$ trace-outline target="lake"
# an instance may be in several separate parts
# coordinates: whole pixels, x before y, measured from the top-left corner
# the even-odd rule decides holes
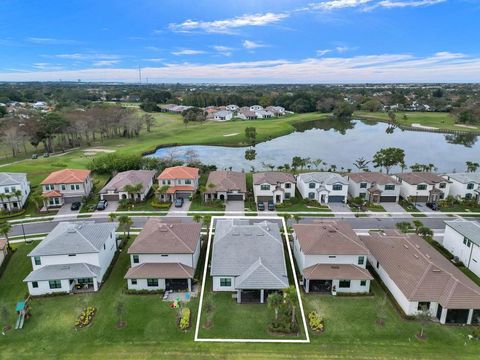
[[[321,159],[329,165],[335,164],[338,170],[354,168],[352,162],[361,157],[370,161],[377,150],[387,147],[398,147],[405,150],[406,162],[408,166],[417,162],[423,164],[433,163],[437,168],[439,172],[465,171],[465,161],[480,161],[480,146],[476,135],[452,135],[415,131],[402,130],[380,122],[369,122],[358,120],[347,121],[331,120],[319,120],[298,124],[296,132],[258,144],[253,148],[257,151],[255,160],[251,161],[245,160],[245,151],[250,147],[232,147],[196,145],[165,148],[160,148],[151,156],[162,157],[172,156],[172,151],[177,159],[184,159],[187,152],[193,150],[198,156],[198,160],[205,164],[215,165],[220,169],[228,169],[249,171],[252,166],[257,170],[263,169],[265,164],[271,164],[276,166],[291,163],[293,156],[308,157],[312,159]]]

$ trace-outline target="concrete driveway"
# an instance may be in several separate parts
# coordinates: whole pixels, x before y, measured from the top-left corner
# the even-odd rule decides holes
[[[331,210],[332,212],[336,212],[349,213],[347,214],[339,214],[335,215],[335,217],[344,218],[350,218],[355,216],[348,205],[343,203],[329,203],[328,206]]]
[[[244,206],[244,201],[227,201],[226,204],[225,211],[225,215],[228,216],[244,216],[245,211]]]
[[[397,203],[381,203],[380,205],[386,210],[384,211],[391,212],[402,213],[402,215],[395,215],[395,217],[399,217],[399,216],[403,217],[410,218],[413,216],[411,215],[406,213],[406,210],[401,206]]]
[[[191,205],[191,201],[188,199],[184,199],[184,203],[183,203],[182,207],[175,207],[175,205],[173,202],[166,216],[173,216],[186,215],[187,211],[188,212]]]
[[[113,212],[117,210],[119,206],[119,201],[108,201],[108,205],[106,209],[104,210],[95,210],[91,217],[94,218],[103,217],[107,216],[106,214],[110,212]]]
[[[79,213],[79,210],[72,211],[71,209],[71,205],[72,204],[68,203],[62,206],[58,211],[56,215],[55,219],[62,220],[66,220],[75,219]]]

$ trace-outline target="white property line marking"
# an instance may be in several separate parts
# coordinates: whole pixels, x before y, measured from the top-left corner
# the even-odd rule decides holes
[[[195,329],[194,342],[216,342],[235,343],[239,342],[244,343],[310,343],[310,338],[307,326],[304,309],[294,265],[292,254],[288,237],[288,232],[284,218],[280,217],[256,218],[245,216],[220,216],[222,217],[213,216],[211,220],[208,239],[206,257],[203,274],[202,284],[196,324]],[[301,313],[306,339],[244,339],[240,338],[236,339],[208,338],[199,338],[199,330],[202,312],[203,300],[207,276],[209,258],[212,239],[213,225],[217,218],[220,219],[235,219],[258,220],[265,220],[280,219],[282,223],[284,231],[284,235],[290,260],[290,264],[293,274],[297,296]]]

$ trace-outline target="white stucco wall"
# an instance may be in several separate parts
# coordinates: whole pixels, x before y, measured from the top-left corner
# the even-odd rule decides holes
[[[128,289],[133,290],[165,290],[166,284],[165,279],[158,279],[158,286],[148,286],[148,284],[147,279],[137,279],[137,284],[135,285],[132,284],[132,279],[128,279],[127,282]]]
[[[36,296],[54,293],[69,292],[70,292],[71,288],[70,285],[69,280],[61,280],[61,283],[62,287],[57,289],[50,289],[49,285],[49,281],[38,281],[38,288],[33,288],[32,283],[33,282],[28,282],[27,284],[29,292],[32,296]]]
[[[450,252],[454,255],[458,257],[460,261],[479,277],[480,275],[480,247],[471,241],[470,246],[469,247],[463,243],[464,236],[456,231],[454,229],[447,225],[445,231],[443,242],[443,246]]]
[[[287,193],[290,194],[290,198],[295,198],[295,191],[296,187],[295,183],[289,183],[291,188],[286,188],[286,183],[279,184],[284,191],[279,190],[275,191],[277,185],[273,185],[265,183],[266,184],[253,185],[255,201],[257,201],[257,197],[269,196],[273,198],[274,203],[277,203],[276,198],[276,194],[280,195],[281,198],[279,203],[282,203],[286,198],[285,194]],[[267,190],[261,190],[261,185],[269,185],[271,189]]]
[[[213,278],[212,276],[213,284],[213,291],[225,291],[229,292],[236,291],[235,288],[235,279],[234,277],[224,276],[214,276]],[[231,280],[231,285],[230,287],[220,286],[220,279],[223,278],[230,278]]]

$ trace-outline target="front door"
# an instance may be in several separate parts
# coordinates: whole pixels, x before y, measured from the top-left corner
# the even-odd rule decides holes
[[[320,203],[325,203],[326,201],[326,195],[324,194],[322,194],[320,198]]]
[[[280,203],[281,201],[281,196],[280,195],[276,195],[275,200],[276,203]]]

